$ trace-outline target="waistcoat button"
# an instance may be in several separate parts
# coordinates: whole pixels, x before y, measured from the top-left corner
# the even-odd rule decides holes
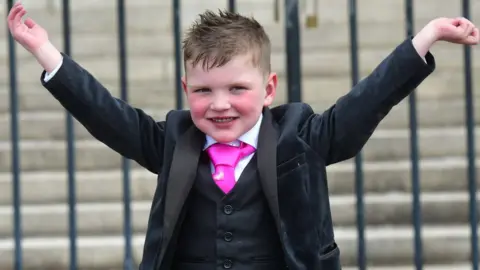
[[[228,242],[232,241],[233,237],[233,234],[230,232],[226,232],[224,235],[224,240]]]
[[[225,259],[223,266],[225,269],[229,269],[232,268],[233,263],[232,262],[232,261],[227,259],[226,261]]]
[[[233,207],[230,205],[225,205],[224,208],[224,213],[228,215],[230,215],[233,211]]]

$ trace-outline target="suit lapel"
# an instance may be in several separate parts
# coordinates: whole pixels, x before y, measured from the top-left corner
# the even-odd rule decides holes
[[[260,129],[258,142],[257,161],[261,184],[273,215],[277,225],[277,229],[280,229],[280,221],[278,197],[276,166],[277,148],[278,133],[273,124],[271,113],[267,107],[264,110],[263,120]]]
[[[205,138],[199,130],[194,126],[192,126],[178,140],[175,147],[170,172],[167,183],[167,189],[165,193],[166,199],[165,204],[164,227],[164,235],[162,245],[162,251],[161,258],[163,256],[174,230],[184,203],[194,182],[196,176],[199,159]]]

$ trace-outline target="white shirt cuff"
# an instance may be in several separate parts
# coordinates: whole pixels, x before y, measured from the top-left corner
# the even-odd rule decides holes
[[[58,65],[51,73],[46,72],[45,74],[44,81],[47,82],[52,78],[53,78],[58,71],[61,67],[63,63],[63,57],[61,61]]]

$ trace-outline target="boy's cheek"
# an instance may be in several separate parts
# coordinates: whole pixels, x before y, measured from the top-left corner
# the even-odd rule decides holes
[[[189,99],[189,106],[192,113],[193,114],[196,116],[203,116],[203,114],[205,114],[208,108],[208,103],[202,100],[194,98],[190,98],[192,99]]]

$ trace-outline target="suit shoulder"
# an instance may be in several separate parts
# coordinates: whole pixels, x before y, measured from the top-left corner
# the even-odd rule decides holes
[[[280,124],[281,123],[294,124],[292,123],[303,124],[310,117],[314,114],[314,112],[311,106],[305,103],[299,102],[294,103],[289,103],[280,105],[272,108],[271,111],[273,117],[276,122]]]
[[[189,110],[172,110],[167,113],[167,114],[165,118],[165,123],[167,132],[175,136],[179,136],[178,135],[183,133],[194,124],[193,123]]]

